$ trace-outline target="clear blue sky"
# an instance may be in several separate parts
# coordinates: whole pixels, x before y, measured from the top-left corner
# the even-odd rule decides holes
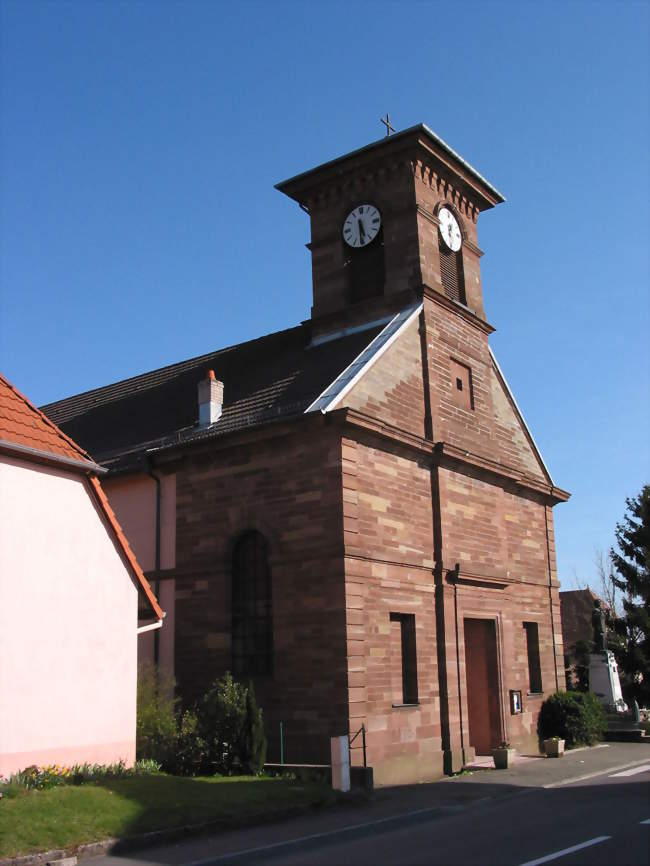
[[[310,315],[309,219],[272,184],[381,137],[380,117],[388,110],[398,130],[425,121],[505,194],[509,201],[479,218],[484,296],[489,320],[497,327],[491,343],[556,481],[574,496],[555,510],[560,577],[566,589],[578,579],[593,582],[593,550],[610,546],[626,500],[650,480],[649,349],[648,3],[628,2],[294,2],[59,2],[1,1],[0,369],[38,405],[297,323]]]

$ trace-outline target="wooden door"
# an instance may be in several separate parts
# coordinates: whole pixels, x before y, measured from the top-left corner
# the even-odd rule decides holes
[[[492,747],[499,746],[502,738],[499,705],[499,686],[498,663],[495,620],[485,619],[464,619],[464,628],[467,696],[470,743],[478,755],[490,755]]]

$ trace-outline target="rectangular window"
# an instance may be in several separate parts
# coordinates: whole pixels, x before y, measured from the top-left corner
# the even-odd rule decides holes
[[[524,622],[523,625],[526,637],[529,681],[529,693],[542,693],[542,683],[540,659],[539,647],[538,624],[533,622]]]
[[[391,662],[396,668],[393,680],[393,705],[398,706],[418,703],[417,670],[417,662],[415,628],[415,615],[409,614],[390,613],[392,646]]]

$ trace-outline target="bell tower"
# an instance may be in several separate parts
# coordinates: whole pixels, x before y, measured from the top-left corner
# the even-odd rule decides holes
[[[359,325],[386,317],[427,292],[434,292],[465,313],[485,321],[476,230],[479,213],[505,200],[501,194],[440,138],[421,123],[278,184],[276,188],[296,201],[310,215],[313,293],[312,328],[315,335]]]

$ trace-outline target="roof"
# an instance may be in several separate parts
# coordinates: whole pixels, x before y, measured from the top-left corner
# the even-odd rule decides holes
[[[316,344],[310,344],[308,328],[299,326],[178,363],[44,406],[43,411],[101,462],[114,465],[117,458],[220,436],[274,421],[301,415],[313,402],[368,345],[382,329],[383,323],[375,322],[367,328]],[[198,427],[197,385],[210,371],[224,383],[224,403],[221,418],[209,427]]]
[[[45,459],[50,458],[57,462],[63,461],[68,465],[78,464],[80,468],[95,470],[99,469],[86,452],[62,431],[42,412],[37,408],[0,373],[0,447],[21,453],[23,457]]]
[[[38,409],[0,373],[0,450],[37,462],[50,462],[76,472],[82,471],[87,475],[93,497],[107,521],[108,527],[137,583],[139,591],[143,594],[158,619],[162,619],[164,615],[137,561],[96,476],[97,471],[103,471],[80,446],[62,431],[42,412]]]
[[[439,136],[425,124],[421,123],[382,138],[365,146],[322,164],[314,168],[290,178],[275,185],[276,189],[290,195],[290,189],[325,169],[335,168],[345,161],[358,156],[363,155],[373,150],[392,145],[397,141],[417,133],[424,134],[445,153],[462,166],[469,174],[489,191],[498,203],[506,201],[505,197],[491,184],[469,163]]]

